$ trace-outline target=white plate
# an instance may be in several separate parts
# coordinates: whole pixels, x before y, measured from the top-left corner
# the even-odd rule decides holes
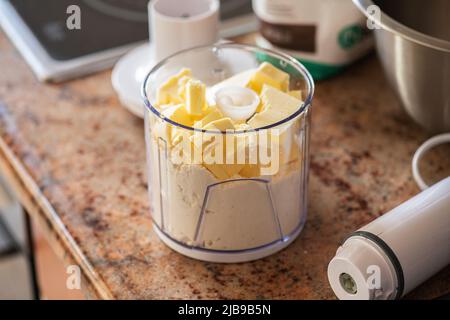
[[[145,107],[141,93],[141,87],[146,75],[156,63],[153,56],[152,43],[146,43],[132,50],[120,59],[116,64],[113,69],[111,78],[113,87],[117,93],[121,103],[125,108],[138,117],[143,118]],[[214,105],[214,95],[217,90],[225,86],[232,85],[244,86],[254,69],[251,69],[235,75],[207,89],[207,98],[210,103]],[[249,64],[247,55],[238,55],[235,60],[237,71],[240,64],[246,65]],[[228,42],[220,39],[218,43]]]
[[[122,105],[132,113],[138,117],[143,118],[145,105],[141,96],[141,87],[146,75],[154,65],[154,61],[150,43],[146,43],[134,49],[121,58],[114,67],[111,78],[113,87],[117,93]]]

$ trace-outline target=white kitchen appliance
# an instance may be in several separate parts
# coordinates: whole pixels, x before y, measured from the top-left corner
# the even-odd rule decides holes
[[[338,249],[336,255],[331,261],[328,267],[328,278],[334,292],[339,299],[358,300],[375,300],[396,299],[402,297],[443,268],[450,264],[450,177],[443,180],[428,188],[419,174],[418,163],[423,154],[432,147],[438,144],[450,141],[450,134],[443,134],[429,140],[418,149],[413,160],[413,170],[414,176],[420,187],[425,190],[416,196],[350,235]]]

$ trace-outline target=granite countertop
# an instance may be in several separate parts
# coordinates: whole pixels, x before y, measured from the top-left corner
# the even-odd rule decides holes
[[[81,265],[83,273],[101,298],[138,299],[195,298],[260,299],[331,299],[336,298],[328,285],[326,269],[341,240],[348,234],[419,192],[412,178],[410,164],[414,150],[429,136],[410,120],[387,85],[376,56],[367,57],[337,78],[318,83],[313,109],[308,220],[304,230],[297,240],[285,250],[272,256],[252,263],[225,265],[195,261],[174,252],[161,243],[152,230],[146,189],[145,168],[145,147],[142,121],[121,107],[111,85],[109,71],[59,85],[39,84],[21,57],[1,32],[0,35],[0,149],[24,187],[19,192],[30,192],[41,209],[33,213],[44,215],[49,227],[59,235],[55,241],[62,241],[67,254]],[[410,294],[409,298],[433,298],[450,292],[450,268],[448,267]],[[441,148],[425,160],[425,168],[430,177],[442,177],[449,174],[450,160],[448,148]]]

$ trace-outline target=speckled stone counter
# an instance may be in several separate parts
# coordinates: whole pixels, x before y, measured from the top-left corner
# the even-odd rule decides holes
[[[335,299],[326,278],[326,268],[341,240],[349,233],[416,194],[418,190],[411,176],[410,161],[415,150],[428,135],[411,122],[388,87],[377,59],[373,56],[363,60],[341,76],[329,81],[318,83],[313,109],[308,222],[302,234],[290,247],[280,253],[253,263],[226,265],[198,262],[173,252],[160,242],[152,230],[147,198],[145,172],[145,148],[142,121],[121,107],[110,84],[110,71],[58,85],[41,84],[34,77],[24,61],[4,36],[0,34],[0,144],[2,156],[9,165],[11,183],[22,200],[27,193],[30,214],[36,218],[40,216],[48,228],[56,234],[53,241],[60,242],[66,256],[80,265],[86,279],[98,298],[140,299],[192,298],[265,299]],[[410,294],[410,298],[433,298],[450,292],[450,267]],[[426,159],[424,167],[431,178],[449,176],[450,148],[441,148]]]

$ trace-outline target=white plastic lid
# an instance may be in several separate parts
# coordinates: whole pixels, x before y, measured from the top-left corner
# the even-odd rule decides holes
[[[215,94],[215,101],[217,105],[221,110],[225,116],[229,117],[234,120],[247,120],[255,113],[260,101],[259,97],[252,89],[236,86],[228,86],[219,89]]]

